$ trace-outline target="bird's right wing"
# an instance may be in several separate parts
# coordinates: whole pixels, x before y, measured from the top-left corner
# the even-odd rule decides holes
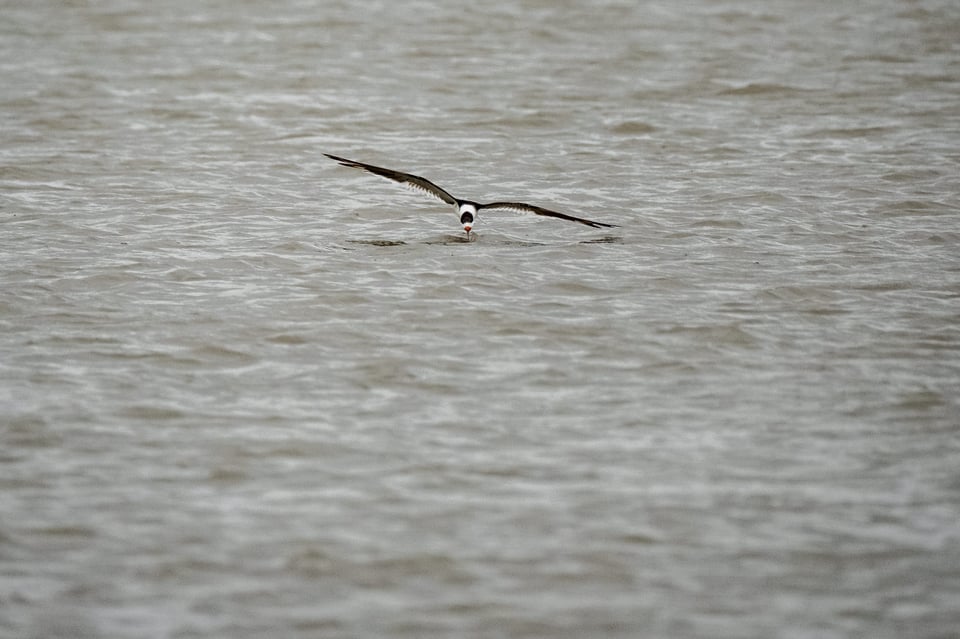
[[[402,184],[405,184],[430,194],[451,205],[457,206],[458,202],[452,195],[442,188],[425,178],[410,174],[351,160],[333,155],[324,153],[327,157],[336,161],[344,166],[361,169]]]

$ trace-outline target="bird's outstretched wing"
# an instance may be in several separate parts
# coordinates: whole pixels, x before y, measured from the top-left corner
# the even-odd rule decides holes
[[[329,158],[334,160],[347,167],[360,168],[380,176],[418,189],[430,194],[451,205],[458,206],[458,201],[445,190],[425,178],[410,174],[355,161],[329,154],[323,153]]]
[[[557,218],[580,223],[596,228],[612,228],[618,226],[616,225],[589,220],[554,211],[537,206],[519,202],[495,202],[479,205],[477,210],[490,209],[502,209],[533,213],[539,215]]]

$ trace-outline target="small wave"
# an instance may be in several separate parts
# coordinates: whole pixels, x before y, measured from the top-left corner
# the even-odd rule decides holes
[[[730,88],[720,91],[720,95],[743,96],[778,94],[785,94],[790,95],[807,91],[805,89],[798,87],[774,83],[750,83],[743,86]]]

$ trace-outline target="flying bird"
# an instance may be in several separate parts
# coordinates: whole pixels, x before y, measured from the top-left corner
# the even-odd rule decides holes
[[[484,204],[454,197],[449,192],[423,177],[323,153],[329,158],[338,162],[344,166],[361,169],[405,185],[418,189],[436,197],[446,203],[456,207],[460,222],[468,236],[475,225],[480,211],[490,209],[500,209],[524,212],[576,222],[596,228],[612,228],[616,225],[589,220],[550,210],[542,207],[521,202],[500,201]]]

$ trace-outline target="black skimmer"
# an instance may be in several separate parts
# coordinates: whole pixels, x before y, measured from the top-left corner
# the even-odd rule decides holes
[[[446,203],[456,207],[462,225],[468,237],[476,222],[479,212],[486,209],[501,209],[525,212],[576,222],[596,228],[612,228],[616,225],[589,220],[554,211],[541,207],[520,202],[501,201],[483,204],[473,201],[456,198],[447,191],[427,179],[415,175],[351,160],[325,153],[327,157],[338,162],[344,166],[362,169],[385,178],[416,188],[434,196]]]

